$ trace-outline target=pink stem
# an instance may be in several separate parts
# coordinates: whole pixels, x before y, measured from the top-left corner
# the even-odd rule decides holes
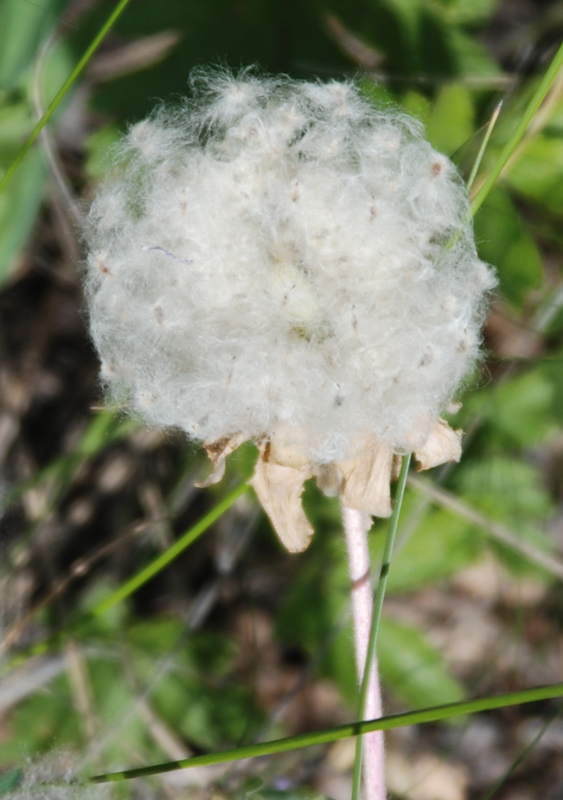
[[[373,604],[367,532],[369,528],[369,517],[361,512],[343,506],[343,520],[348,553],[351,584],[357,670],[359,683],[361,684],[365,668],[371,625]],[[363,771],[365,794],[365,800],[385,800],[386,794],[384,768],[384,743],[383,732],[377,731],[364,735]],[[365,711],[365,719],[374,719],[382,716],[382,707],[377,662],[374,658]]]

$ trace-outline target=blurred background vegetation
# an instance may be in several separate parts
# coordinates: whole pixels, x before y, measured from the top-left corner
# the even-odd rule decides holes
[[[71,767],[88,773],[141,765],[343,722],[354,716],[356,691],[348,610],[348,580],[337,505],[308,486],[305,505],[317,532],[309,551],[294,557],[284,552],[248,491],[206,534],[136,592],[104,613],[102,603],[250,475],[255,454],[249,445],[232,456],[222,485],[201,492],[192,486],[208,470],[200,451],[176,432],[149,430],[104,406],[97,378],[97,361],[87,335],[80,283],[80,219],[104,167],[108,147],[131,122],[186,91],[189,73],[197,64],[222,64],[236,69],[252,64],[306,79],[354,77],[375,103],[398,104],[422,120],[432,143],[469,175],[488,121],[501,99],[504,105],[473,189],[478,189],[563,37],[563,2],[510,0],[132,0],[0,197],[0,441],[2,678],[0,684],[0,794],[34,797],[33,782],[54,780]],[[467,431],[462,463],[410,481],[400,524],[379,648],[387,713],[561,680],[563,669],[563,80],[560,76],[475,223],[480,254],[498,269],[500,283],[486,328],[487,357],[451,422]],[[499,781],[498,800],[559,800],[563,795],[563,726],[555,701],[473,717],[457,725],[405,729],[387,736],[389,795],[410,800],[484,800]],[[0,176],[113,8],[108,0],[0,0]],[[349,741],[232,767],[202,769],[118,787],[114,796],[142,798],[247,797],[294,800],[317,793],[340,800],[349,797],[353,753]],[[381,552],[385,523],[377,522],[371,537],[374,559]],[[550,723],[515,771],[510,768],[546,724]]]

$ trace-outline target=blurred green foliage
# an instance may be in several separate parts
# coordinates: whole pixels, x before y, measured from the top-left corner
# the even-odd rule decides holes
[[[95,622],[80,632],[90,649],[85,662],[104,762],[117,766],[128,761],[132,752],[141,753],[147,763],[166,756],[146,729],[145,707],[149,706],[155,719],[162,719],[188,748],[219,749],[255,732],[261,719],[250,695],[230,678],[231,665],[238,652],[233,643],[224,637],[210,633],[193,633],[188,636],[181,620],[159,619],[128,623],[115,613],[111,624],[106,617],[102,626]],[[10,723],[13,737],[0,743],[0,764],[16,762],[29,753],[41,753],[50,749],[88,744],[84,719],[76,710],[73,690],[64,660],[60,657],[60,667],[47,692],[34,693],[13,712]],[[142,686],[142,701],[137,700]]]
[[[119,20],[107,44],[114,50],[163,31],[179,32],[179,43],[157,63],[103,82],[86,79],[82,89],[88,99],[90,136],[76,145],[83,152],[85,178],[94,182],[104,173],[108,149],[125,125],[149,112],[156,102],[184,93],[193,66],[212,63],[236,68],[253,64],[305,78],[355,76],[375,103],[397,103],[421,120],[433,145],[451,156],[467,177],[485,125],[504,87],[503,72],[478,36],[495,14],[496,0],[309,0],[286,2],[275,0],[136,0]],[[546,123],[523,142],[504,177],[479,211],[475,225],[480,254],[499,270],[497,304],[509,322],[542,338],[542,359],[524,358],[496,379],[470,387],[455,424],[473,430],[460,465],[444,479],[447,490],[544,552],[553,548],[545,524],[555,513],[555,499],[546,482],[538,452],[560,438],[563,424],[563,330],[561,257],[563,201],[563,103],[559,87]],[[149,686],[153,708],[183,739],[198,748],[218,748],[256,735],[262,718],[251,695],[231,677],[237,648],[226,635],[209,632],[187,635],[182,622],[164,616],[138,619],[130,606],[117,608],[80,632],[100,731],[113,731],[101,749],[108,768],[130,762],[131,751],[146,762],[164,757],[133,710],[139,687]],[[354,710],[357,690],[351,637],[347,619],[349,584],[337,505],[308,485],[305,502],[316,532],[310,551],[295,560],[292,587],[277,609],[276,634],[280,642],[302,649],[319,662],[320,672],[335,682]],[[58,34],[40,72],[40,93],[45,107],[115,4],[102,0],[86,15],[68,25],[65,0],[0,0],[0,172],[7,168],[36,120],[33,98],[36,64],[45,41],[58,25]],[[417,491],[407,491],[388,591],[405,595],[448,578],[492,550],[513,575],[550,579],[460,515],[421,501]],[[390,617],[382,619],[378,652],[385,684],[400,703],[414,707],[459,700],[466,690],[421,631]],[[23,755],[84,740],[83,722],[74,705],[65,666],[44,691],[19,702],[8,720],[12,736],[0,742],[0,763],[10,765]],[[9,281],[28,244],[48,188],[48,171],[40,144],[29,156],[0,200],[0,281]],[[35,486],[49,485],[51,505],[66,492],[74,474],[136,427],[100,413],[70,456],[63,456],[31,480]],[[508,138],[535,79],[511,92],[481,169],[484,174]],[[256,450],[248,445],[231,457],[227,477],[247,480]],[[377,67],[378,79],[362,69],[350,52],[361,45]],[[381,555],[385,523],[377,522],[370,542],[375,563]],[[0,780],[0,793],[10,791],[19,773],[7,772]],[[262,786],[249,792],[261,800],[278,800],[274,791]],[[99,600],[99,594],[83,598],[81,612]],[[66,110],[62,107],[52,126],[54,137]],[[164,659],[168,665],[164,676],[156,679]]]
[[[503,188],[495,188],[485,202],[482,212],[476,218],[475,229],[481,256],[492,264],[498,265],[497,270],[503,297],[515,307],[521,310],[531,290],[541,287],[544,277],[541,255],[532,235],[528,231],[525,221],[521,218],[513,201]]]
[[[187,78],[194,66],[218,62],[235,69],[254,63],[269,71],[282,71],[298,77],[333,77],[356,72],[356,67],[328,31],[329,20],[336,18],[348,32],[379,54],[389,72],[401,83],[419,74],[431,82],[436,78],[442,81],[466,74],[485,76],[498,74],[498,68],[483,46],[470,34],[475,25],[482,24],[494,10],[494,0],[471,3],[464,0],[434,2],[430,0],[389,0],[375,3],[370,0],[308,0],[280,3],[275,0],[200,0],[187,4],[181,0],[170,0],[157,6],[149,0],[138,0],[134,7],[118,21],[115,32],[127,39],[150,35],[163,30],[175,30],[181,33],[181,43],[168,58],[139,81],[133,76],[117,80],[97,93],[96,106],[125,117],[144,115],[151,109],[155,98],[168,98],[173,93],[185,91]],[[98,4],[93,15],[75,41],[84,46],[89,25],[100,25],[113,5],[107,1]]]
[[[49,54],[38,76],[33,74],[42,45],[55,28],[65,0],[49,0],[40,7],[33,3],[16,0],[1,0],[0,5],[0,176],[12,161],[35,122],[34,91],[38,90],[41,96],[52,96],[70,71],[73,59],[66,45]],[[42,203],[47,177],[47,166],[40,150],[35,150],[21,167],[17,180],[0,195],[0,284],[6,279],[26,244]]]

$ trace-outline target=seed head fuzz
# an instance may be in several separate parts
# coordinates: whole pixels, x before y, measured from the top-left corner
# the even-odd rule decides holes
[[[216,71],[195,74],[191,98],[174,108],[161,107],[148,119],[133,126],[117,148],[113,168],[94,200],[87,220],[87,292],[92,336],[101,357],[103,379],[113,398],[152,424],[178,427],[204,444],[215,467],[211,480],[220,479],[227,454],[249,438],[259,445],[260,457],[252,483],[281,538],[291,551],[305,549],[312,531],[299,503],[304,481],[313,476],[327,493],[340,494],[345,505],[383,517],[390,513],[389,483],[400,455],[413,451],[424,469],[460,455],[460,436],[439,419],[479,357],[482,320],[494,277],[476,254],[465,187],[453,164],[425,141],[418,123],[399,111],[375,108],[351,82],[310,83],[244,73],[237,77]]]

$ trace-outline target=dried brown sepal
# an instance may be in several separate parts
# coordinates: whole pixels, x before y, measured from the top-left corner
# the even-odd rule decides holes
[[[390,489],[391,477],[395,470],[395,461],[396,457],[391,447],[377,439],[374,435],[370,434],[366,437],[365,442],[355,457],[336,464],[342,476],[341,497],[341,505],[379,517],[388,517],[391,513],[391,504]]]
[[[209,458],[212,463],[212,470],[208,478],[203,481],[195,483],[196,488],[206,488],[217,483],[223,478],[225,471],[227,457],[242,444],[243,444],[247,437],[240,433],[230,437],[225,437],[215,442],[207,442],[203,444]]]
[[[463,430],[453,430],[444,420],[438,419],[435,423],[427,440],[423,447],[414,453],[417,464],[417,471],[426,470],[447,462],[454,461],[458,462],[461,457],[461,442]]]
[[[313,529],[302,508],[301,499],[305,481],[314,476],[320,489],[329,496],[340,496],[342,505],[378,517],[389,517],[392,511],[390,485],[398,477],[402,460],[391,447],[372,434],[367,434],[357,447],[354,457],[335,463],[314,466],[310,463],[297,431],[287,426],[278,428],[271,437],[259,443],[259,456],[253,476],[249,481],[280,540],[289,552],[302,552],[307,548],[313,533]],[[462,430],[453,430],[442,419],[435,422],[425,445],[415,452],[418,470],[428,469],[448,461],[460,461]],[[196,485],[203,488],[220,481],[224,474],[227,457],[247,439],[243,434],[236,435],[204,444],[214,468],[207,480]]]
[[[254,474],[248,483],[254,488],[260,502],[283,545],[291,552],[301,552],[307,548],[313,533],[313,529],[302,508],[301,499],[305,481],[313,475],[309,464],[297,467],[287,466],[271,460],[270,443],[268,442],[261,447]]]

